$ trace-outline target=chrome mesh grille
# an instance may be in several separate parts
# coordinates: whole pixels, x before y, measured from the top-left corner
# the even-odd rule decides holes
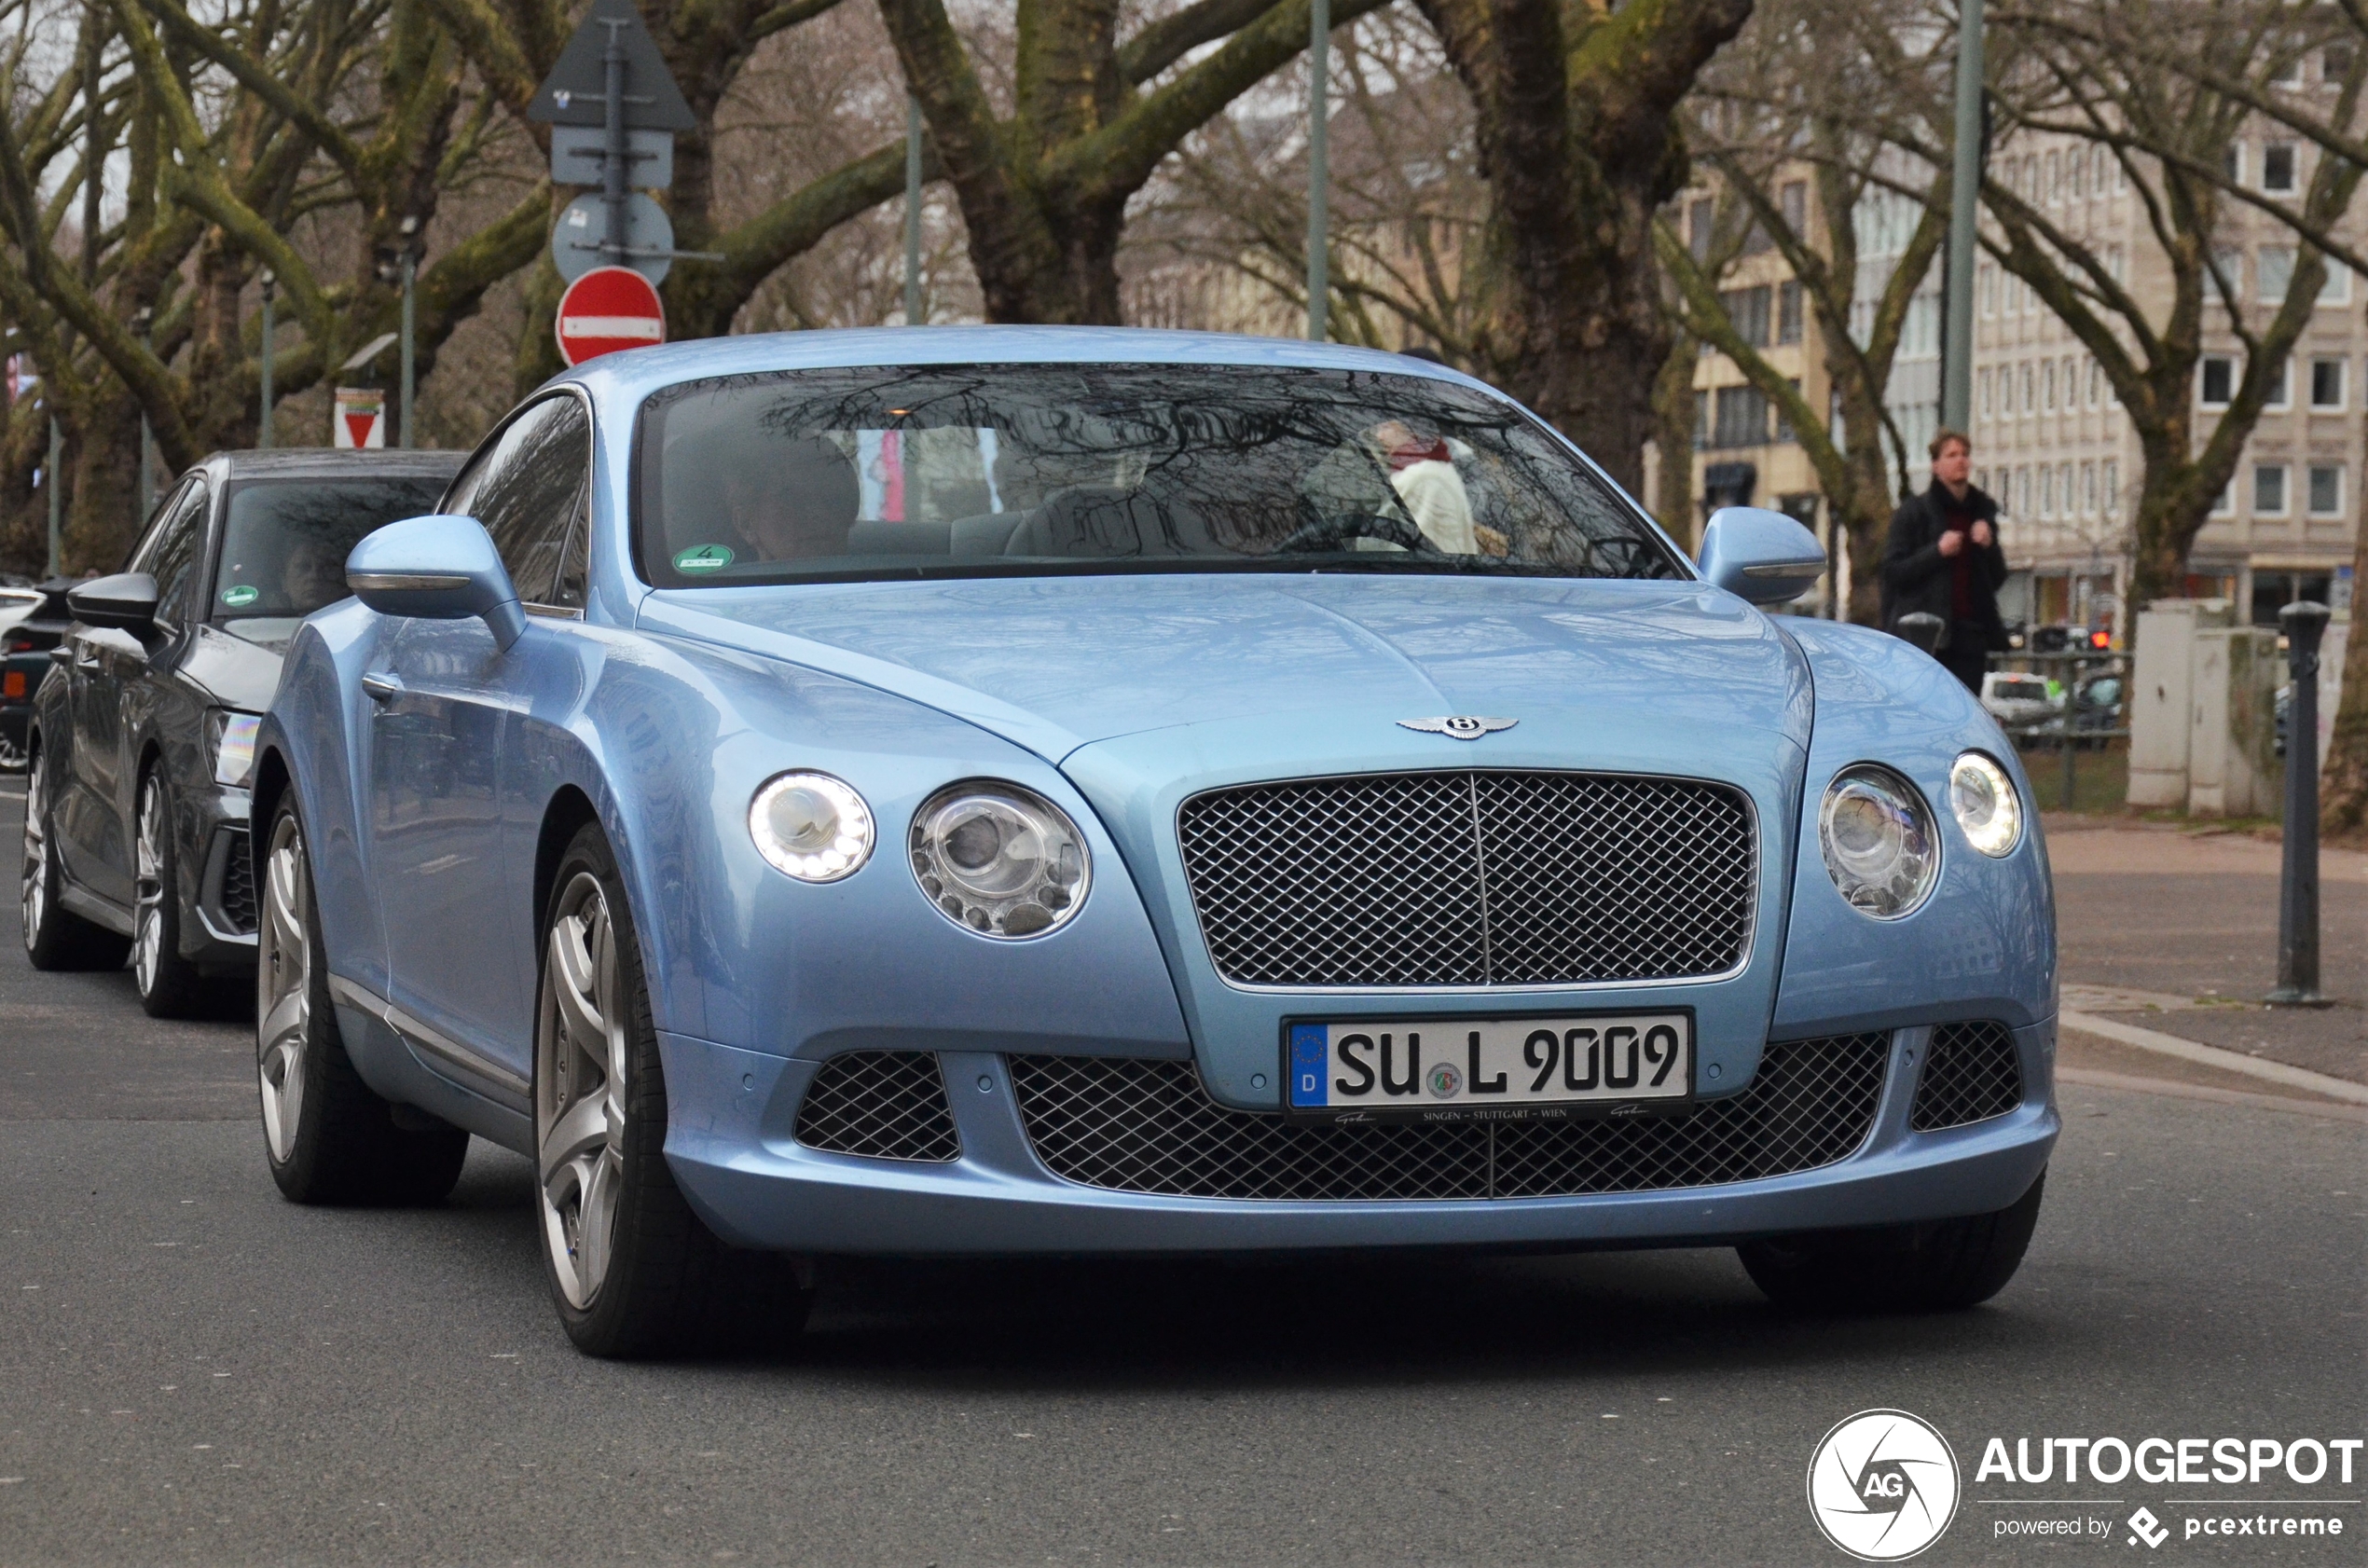
[[[1769,1044],[1751,1087],[1681,1115],[1493,1123],[1306,1123],[1220,1107],[1206,1097],[1191,1063],[1017,1055],[1009,1060],[1026,1133],[1039,1159],[1057,1176],[1093,1188],[1177,1196],[1269,1200],[1481,1199],[1663,1190],[1737,1182],[1814,1168],[1844,1159],[1863,1143],[1873,1124],[1888,1056],[1889,1035],[1876,1033]]]
[[[800,1107],[794,1127],[796,1141],[814,1149],[878,1159],[944,1162],[958,1158],[960,1147],[936,1055],[929,1052],[857,1052],[833,1057],[818,1072]]]
[[[1969,1124],[2007,1114],[2023,1103],[2024,1088],[2019,1056],[2011,1031],[1996,1021],[1980,1021],[1939,1025],[1934,1031],[1910,1113],[1909,1125],[1913,1131],[1924,1132]]]
[[[1748,805],[1738,790],[1698,780],[1566,773],[1451,771],[1289,781],[1214,791],[1185,801],[1178,817],[1179,846],[1201,928],[1218,973],[1235,983],[1301,987],[1539,984],[1687,978],[1725,972],[1741,962],[1750,937],[1756,885],[1756,846]]]

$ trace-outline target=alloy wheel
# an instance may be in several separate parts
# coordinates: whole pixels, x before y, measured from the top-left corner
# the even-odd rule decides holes
[[[283,1164],[293,1157],[306,1087],[306,1047],[310,1035],[311,966],[310,881],[301,831],[292,812],[276,820],[267,855],[264,905],[258,929],[258,1065],[265,1131],[272,1158]]]
[[[587,872],[576,874],[560,895],[546,944],[536,1040],[536,1124],[544,1241],[562,1292],[571,1306],[584,1310],[599,1293],[613,1258],[624,1172],[628,1051],[627,1022],[613,926],[599,879]]]
[[[144,783],[140,797],[135,849],[135,905],[134,962],[137,985],[144,997],[156,989],[163,956],[164,835],[169,832],[161,780],[153,775]]]
[[[21,901],[21,935],[29,951],[36,942],[46,912],[48,886],[48,844],[45,782],[38,765],[29,771],[23,831]]]

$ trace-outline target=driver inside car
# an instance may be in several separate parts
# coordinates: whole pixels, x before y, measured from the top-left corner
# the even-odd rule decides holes
[[[1455,468],[1451,445],[1445,437],[1421,435],[1400,420],[1382,420],[1324,458],[1301,487],[1327,519],[1365,516],[1409,518],[1436,549],[1453,556],[1479,553],[1471,506],[1462,479]],[[1356,538],[1349,547],[1365,550],[1401,548],[1383,538]]]

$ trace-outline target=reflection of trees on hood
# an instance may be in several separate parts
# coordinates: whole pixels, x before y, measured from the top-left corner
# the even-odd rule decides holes
[[[1372,433],[1386,420],[1404,424],[1425,443],[1452,442],[1461,475],[1510,540],[1514,564],[1589,575],[1671,577],[1679,574],[1661,545],[1593,475],[1516,407],[1477,391],[1425,378],[1376,372],[1228,365],[1026,364],[836,368],[716,378],[654,393],[644,416],[663,422],[663,464],[680,469],[666,493],[677,503],[747,442],[823,435],[850,449],[860,432],[962,432],[971,439],[935,449],[981,461],[992,434],[991,483],[998,512],[1035,509],[1057,501],[1064,516],[1126,516],[1125,529],[1151,522],[1172,547],[1199,537],[1232,556],[1263,556],[1307,522],[1311,502],[1320,516],[1395,514],[1388,464]],[[926,444],[907,444],[907,486],[932,458]]]

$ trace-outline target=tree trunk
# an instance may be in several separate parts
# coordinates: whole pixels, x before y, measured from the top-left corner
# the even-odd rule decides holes
[[[2368,520],[2357,529],[2353,567],[2353,596],[2340,699],[2322,775],[2321,831],[2329,835],[2368,831],[2368,598],[2362,598],[2362,585],[2368,583]]]

